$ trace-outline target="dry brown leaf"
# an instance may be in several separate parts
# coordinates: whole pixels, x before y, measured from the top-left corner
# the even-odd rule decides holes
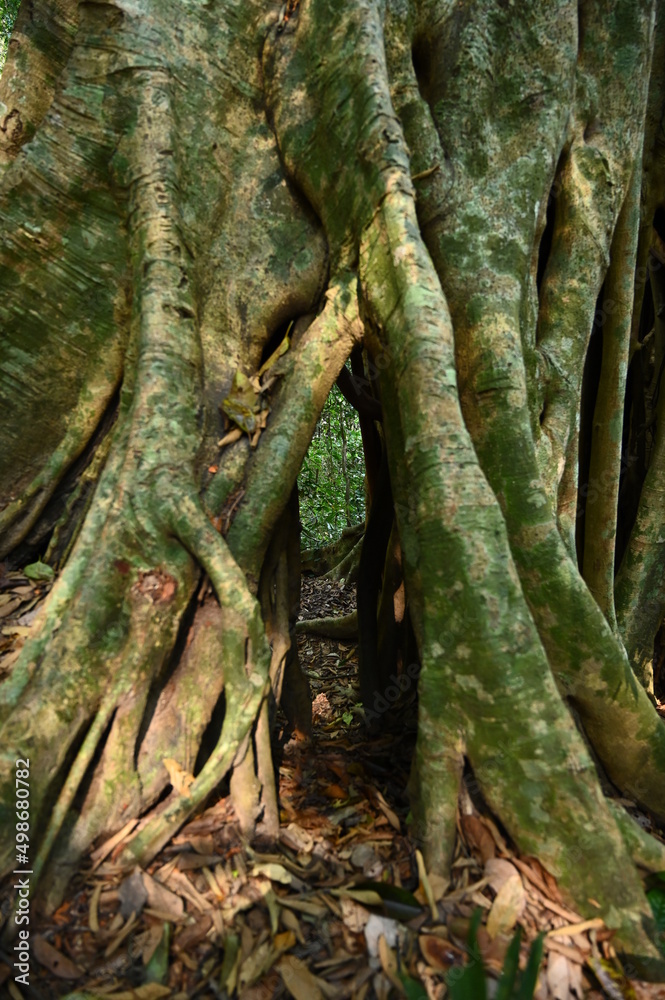
[[[176,868],[171,874],[169,878],[169,885],[181,896],[188,900],[202,913],[207,913],[212,907],[211,902],[204,897],[184,874]]]
[[[283,865],[276,863],[262,863],[258,864],[254,864],[252,874],[257,875],[262,875],[271,880],[287,885],[292,883],[293,879],[292,875]]]
[[[83,975],[83,971],[70,959],[64,955],[40,935],[36,935],[31,938],[32,949],[35,957],[40,964],[46,968],[55,976],[62,979],[78,979]]]
[[[141,956],[143,965],[147,965],[162,941],[164,934],[164,924],[161,922],[150,923],[142,940],[141,949]]]
[[[350,860],[353,867],[362,870],[366,872],[374,866],[379,860],[378,855],[370,843],[365,842],[360,844],[353,848],[350,854]]]
[[[447,971],[455,961],[461,957],[463,953],[449,941],[436,935],[420,935],[418,939],[421,952],[428,965],[436,971]]]
[[[144,872],[143,877],[144,885],[146,889],[148,906],[164,915],[173,922],[178,922],[184,918],[184,904],[182,898],[158,882],[151,876]]]
[[[117,845],[123,841],[131,833],[139,821],[136,819],[132,819],[117,833],[102,844],[99,848],[92,852],[90,857],[93,862],[93,870],[98,867]]]
[[[280,905],[306,914],[315,917],[323,917],[327,915],[328,911],[323,904],[310,901],[290,896],[292,897],[279,897],[278,901]]]
[[[131,990],[109,994],[109,1000],[158,1000],[171,995],[172,991],[170,987],[154,983],[139,986]]]
[[[476,852],[480,857],[484,865],[490,857],[496,857],[496,845],[493,837],[486,826],[478,816],[470,815],[461,815],[460,820],[464,837],[470,848]]]
[[[293,956],[289,955],[282,958],[278,964],[277,968],[285,985],[295,1000],[326,1000],[319,984],[318,979],[310,972],[305,963]]]
[[[383,899],[377,892],[372,889],[359,889],[347,888],[338,890],[330,890],[331,895],[341,899],[347,898],[367,906],[377,906],[379,907],[383,905]]]
[[[197,854],[207,856],[215,856],[215,851],[214,838],[211,832],[204,834],[200,834],[187,836],[186,841]]]
[[[273,965],[275,954],[271,940],[266,940],[248,955],[240,967],[238,978],[238,986],[241,991],[243,987],[252,985]]]
[[[544,943],[546,951],[551,951],[561,953],[571,962],[584,965],[587,957],[591,950],[590,944],[587,950],[561,942],[556,938],[546,938]]]
[[[119,932],[108,945],[104,952],[104,957],[107,959],[111,957],[117,950],[125,939],[133,929],[137,919],[136,912],[133,912]]]
[[[490,937],[494,938],[499,934],[507,934],[513,929],[524,909],[526,902],[526,893],[519,873],[515,872],[515,874],[507,878],[499,890],[489,913],[487,923],[487,931]]]
[[[378,1000],[389,1000],[392,989],[392,984],[385,974],[382,971],[377,973],[373,976],[372,983],[377,999]]]
[[[0,660],[0,668],[5,672],[14,664],[20,655],[23,646],[21,645],[10,653],[4,656]]]
[[[417,848],[416,850],[416,859],[418,870],[420,886],[429,905],[432,918],[435,922],[438,918],[438,912],[432,889],[422,854]]]
[[[281,954],[291,949],[296,943],[296,936],[293,930],[286,930],[288,931],[276,934],[273,939],[273,946],[276,951]]]
[[[96,935],[99,931],[99,923],[98,914],[99,902],[101,895],[103,886],[103,882],[98,882],[95,886],[90,898],[89,907],[89,926],[91,931]]]
[[[433,872],[428,873],[428,878],[433,897],[436,902],[441,901],[445,895],[450,885],[450,879],[444,877]]]
[[[399,819],[392,809],[389,807],[380,791],[375,790],[378,805],[392,827],[399,833],[401,830],[401,825]]]
[[[385,937],[381,936],[378,941],[378,950],[379,958],[384,973],[400,994],[402,990],[402,985],[398,977],[397,972],[398,967],[396,957],[389,947]]]
[[[483,873],[490,887],[497,893],[508,879],[514,875],[519,874],[515,866],[509,861],[503,858],[489,858],[485,864]]]
[[[299,943],[304,945],[305,941],[300,923],[295,913],[286,908],[282,908],[280,912],[280,920],[286,929],[294,932]]]
[[[222,448],[231,444],[239,440],[242,436],[242,431],[236,427],[231,430],[218,441],[218,447]]]
[[[310,853],[314,844],[314,840],[310,833],[297,824],[293,822],[280,831],[280,841],[288,847],[298,853]]]
[[[164,758],[162,761],[169,775],[170,782],[177,793],[183,796],[189,796],[191,786],[194,782],[195,778],[191,773],[187,771],[173,758]]]
[[[572,936],[583,932],[587,930],[596,930],[604,928],[605,924],[603,918],[593,918],[551,930],[547,934],[547,938],[563,936]]]
[[[221,890],[220,886],[211,869],[207,865],[202,868],[202,872],[210,889],[217,900],[223,900],[226,894]]]
[[[173,945],[176,950],[188,953],[192,952],[197,945],[206,938],[209,931],[212,925],[212,920],[210,914],[202,914],[196,922],[188,924],[180,928],[174,940]]]
[[[366,925],[370,915],[366,909],[353,899],[349,897],[343,897],[340,902],[343,922],[352,933],[361,933]]]
[[[381,941],[389,948],[396,947],[399,941],[399,923],[389,918],[375,914],[371,914],[364,928],[364,935],[369,956],[373,958],[380,957]]]
[[[528,859],[513,857],[512,861],[521,873],[542,892],[545,898],[552,902],[552,909],[556,912],[560,912],[554,908],[557,904],[563,908],[562,900],[555,879],[540,863],[537,859],[530,857]],[[581,919],[577,915],[570,919]]]

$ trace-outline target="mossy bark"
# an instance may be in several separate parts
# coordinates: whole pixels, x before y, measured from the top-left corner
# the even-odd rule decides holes
[[[0,368],[0,395],[13,414],[0,430],[3,554],[20,563],[47,542],[63,564],[35,636],[0,690],[2,825],[13,825],[13,760],[24,755],[34,760],[33,817],[45,829],[33,867],[51,870],[50,902],[94,838],[141,818],[124,858],[149,860],[231,769],[241,820],[249,832],[261,814],[273,835],[278,820],[268,745],[268,696],[295,684],[294,484],[321,408],[347,357],[363,341],[375,399],[364,420],[369,449],[379,399],[406,594],[420,661],[418,737],[411,782],[416,828],[431,867],[445,872],[452,854],[459,783],[466,758],[485,798],[523,851],[537,855],[583,913],[602,914],[635,964],[652,977],[660,974],[649,910],[634,861],[652,869],[661,855],[606,802],[591,755],[566,705],[571,702],[602,769],[622,791],[665,819],[665,728],[634,676],[612,618],[613,524],[600,525],[597,603],[577,570],[574,547],[581,378],[600,288],[619,297],[615,359],[604,357],[599,411],[611,427],[612,455],[591,457],[608,468],[607,520],[616,508],[632,270],[645,254],[636,206],[648,165],[651,207],[665,207],[654,176],[656,103],[653,8],[646,0],[455,5],[439,0],[301,0],[286,19],[260,2],[119,2],[80,5],[77,26],[65,18],[69,48],[43,43],[35,92],[30,89],[31,62],[12,47],[2,86],[25,96],[35,133],[7,146],[0,188],[1,313],[6,349]],[[643,537],[646,554],[616,605],[621,636],[636,594],[662,595],[662,564],[651,520],[663,467],[657,444],[622,579]],[[190,791],[154,804],[170,783],[165,757],[194,772]],[[554,197],[551,250],[538,288],[540,242]],[[205,753],[198,749],[223,693],[226,713]],[[261,368],[297,318],[287,350],[268,369]],[[295,725],[308,729],[300,674]],[[34,0],[36,24],[51,17],[51,0]],[[227,442],[220,406],[237,430]],[[7,835],[1,869],[12,868]]]

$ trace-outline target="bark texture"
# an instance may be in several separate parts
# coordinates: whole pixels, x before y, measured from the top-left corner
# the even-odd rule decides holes
[[[663,5],[647,0],[487,0],[468,6],[441,0],[293,0],[281,9],[252,0],[142,0],[80,5],[36,0],[17,30],[0,88],[4,140],[0,144],[0,318],[3,329],[0,398],[11,416],[0,429],[0,551],[16,566],[43,551],[60,572],[35,635],[1,689],[0,823],[12,828],[14,759],[31,757],[33,822],[45,831],[33,867],[50,905],[93,840],[137,820],[125,859],[150,859],[228,773],[241,824],[276,833],[278,814],[270,761],[268,695],[291,699],[294,725],[307,732],[306,688],[293,650],[298,593],[296,477],[326,397],[352,351],[352,378],[365,382],[361,415],[372,501],[360,565],[361,687],[366,706],[385,689],[385,607],[408,611],[420,665],[418,739],[410,788],[429,867],[445,872],[453,851],[458,791],[466,760],[484,797],[523,851],[538,856],[583,914],[603,915],[636,968],[656,979],[663,972],[638,871],[660,855],[602,793],[598,768],[625,794],[665,821],[665,730],[643,685],[665,607],[662,531],[664,306]],[[593,331],[603,338],[592,427],[582,421],[583,370]],[[195,775],[187,795],[169,789],[168,757]],[[222,696],[226,712],[211,746],[199,747]],[[10,837],[4,837],[0,869],[11,870]],[[589,482],[579,482],[580,454],[589,452]],[[378,473],[379,414],[387,479]],[[642,458],[627,476],[632,441]]]

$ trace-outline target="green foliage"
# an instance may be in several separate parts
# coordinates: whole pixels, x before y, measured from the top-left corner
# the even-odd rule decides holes
[[[0,73],[6,58],[8,42],[14,25],[20,4],[20,0],[0,0]]]
[[[37,559],[37,562],[31,564],[24,567],[24,575],[30,579],[37,582],[42,581],[53,581],[55,574],[53,568]]]
[[[655,920],[658,936],[658,942],[661,950],[665,955],[665,872],[659,872],[655,877],[656,885],[648,890],[647,895]]]
[[[538,975],[543,953],[543,938],[540,934],[531,946],[526,968],[523,974],[519,976],[519,958],[521,939],[521,929],[517,928],[507,952],[495,995],[495,1000],[532,1000],[537,984]],[[481,910],[477,909],[472,918],[468,940],[469,960],[457,978],[451,973],[448,977],[448,987],[451,1000],[487,1000],[486,972],[477,941],[477,933],[482,914]]]
[[[335,385],[326,402],[298,478],[300,517],[303,526],[302,543],[304,548],[316,547],[336,540],[344,528],[362,522],[365,517],[364,474],[364,460],[359,422],[356,411],[349,405]]]

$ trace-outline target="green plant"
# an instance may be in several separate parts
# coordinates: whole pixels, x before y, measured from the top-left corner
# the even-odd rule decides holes
[[[365,516],[364,477],[364,460],[361,435],[357,414],[335,386],[329,396],[324,407],[298,478],[300,517],[303,528],[302,546],[308,548],[323,545],[337,539],[344,528],[362,522]]]
[[[20,0],[0,0],[0,73],[6,58],[9,39],[16,19],[20,4]]]
[[[658,872],[653,878],[654,884],[647,892],[647,897],[650,903],[657,929],[659,946],[661,951],[665,954],[665,872]]]
[[[521,941],[521,929],[518,927],[508,948],[494,1000],[532,1000],[536,987],[543,951],[543,938],[540,934],[531,945],[526,968],[523,973],[519,975],[519,957]],[[468,940],[468,948],[470,959],[462,970],[458,978],[449,973],[447,982],[451,1000],[487,1000],[486,971],[477,942],[477,933],[482,914],[481,910],[477,908],[472,918]]]

